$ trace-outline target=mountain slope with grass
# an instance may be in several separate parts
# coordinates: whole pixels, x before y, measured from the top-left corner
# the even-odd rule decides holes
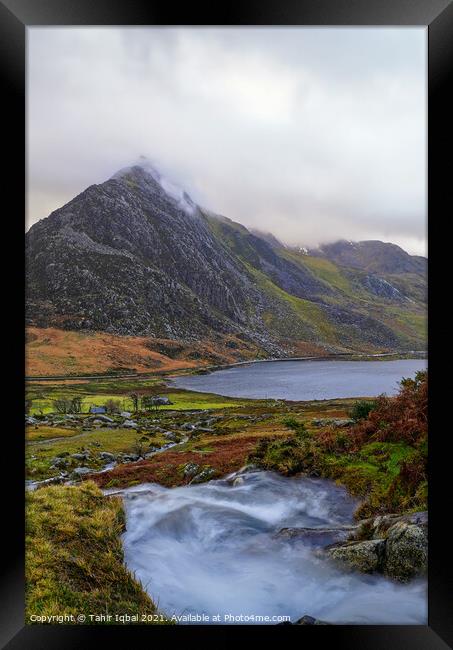
[[[184,192],[146,163],[123,169],[102,184],[90,186],[73,200],[33,226],[26,235],[27,259],[27,323],[37,332],[52,328],[80,332],[90,336],[101,331],[113,336],[171,340],[191,345],[208,341],[225,349],[237,347],[247,355],[288,356],[314,351],[372,351],[425,349],[425,280],[423,259],[395,253],[393,245],[378,242],[381,262],[365,264],[363,254],[354,257],[323,252],[303,252],[283,246],[277,238],[248,230],[244,226],[201,208]]]

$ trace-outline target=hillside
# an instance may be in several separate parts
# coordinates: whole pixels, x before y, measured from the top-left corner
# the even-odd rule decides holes
[[[35,336],[49,328],[95,335],[98,331],[117,337],[140,337],[178,341],[187,346],[210,343],[223,349],[238,349],[240,359],[252,355],[288,356],[312,349],[335,351],[361,350],[368,351],[425,349],[425,259],[411,256],[392,244],[359,242],[355,254],[340,253],[337,245],[306,253],[282,246],[277,238],[250,230],[224,217],[208,212],[146,163],[123,169],[101,185],[92,185],[74,199],[33,226],[27,234],[27,321]],[[381,251],[379,256],[370,250],[370,244]]]

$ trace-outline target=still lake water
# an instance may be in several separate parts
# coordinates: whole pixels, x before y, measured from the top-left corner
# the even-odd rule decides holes
[[[398,383],[402,377],[413,377],[418,370],[427,369],[427,359],[405,359],[389,361],[343,361],[331,360],[263,362],[237,366],[216,371],[206,375],[188,375],[175,378],[172,383],[176,387],[201,392],[209,392],[225,396],[264,399],[268,398],[292,400],[317,400],[347,397],[357,397],[376,396],[383,393],[394,395],[398,390]]]

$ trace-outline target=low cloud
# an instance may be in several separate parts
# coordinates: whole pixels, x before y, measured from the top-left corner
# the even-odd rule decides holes
[[[412,252],[424,253],[426,238],[426,31],[422,28],[349,29],[282,28],[28,28],[28,225],[47,215],[91,184],[102,182],[142,154],[148,157],[168,176],[184,186],[197,202],[248,226],[270,231],[287,243],[314,245],[339,238],[392,240]]]

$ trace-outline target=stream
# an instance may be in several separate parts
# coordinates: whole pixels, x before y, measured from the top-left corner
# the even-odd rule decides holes
[[[305,614],[334,623],[377,624],[427,624],[427,588],[425,580],[416,580],[405,586],[381,577],[343,571],[319,555],[319,547],[332,542],[331,528],[341,530],[353,524],[353,514],[358,502],[347,494],[345,489],[323,479],[287,478],[265,471],[253,471],[198,485],[168,489],[156,484],[145,484],[120,491],[125,505],[127,528],[123,536],[126,564],[140,580],[161,611],[168,616],[205,615],[210,623],[267,622],[275,624],[277,620],[256,620],[256,617],[289,616],[293,622]],[[330,528],[329,534],[292,538],[277,533],[284,527]]]

